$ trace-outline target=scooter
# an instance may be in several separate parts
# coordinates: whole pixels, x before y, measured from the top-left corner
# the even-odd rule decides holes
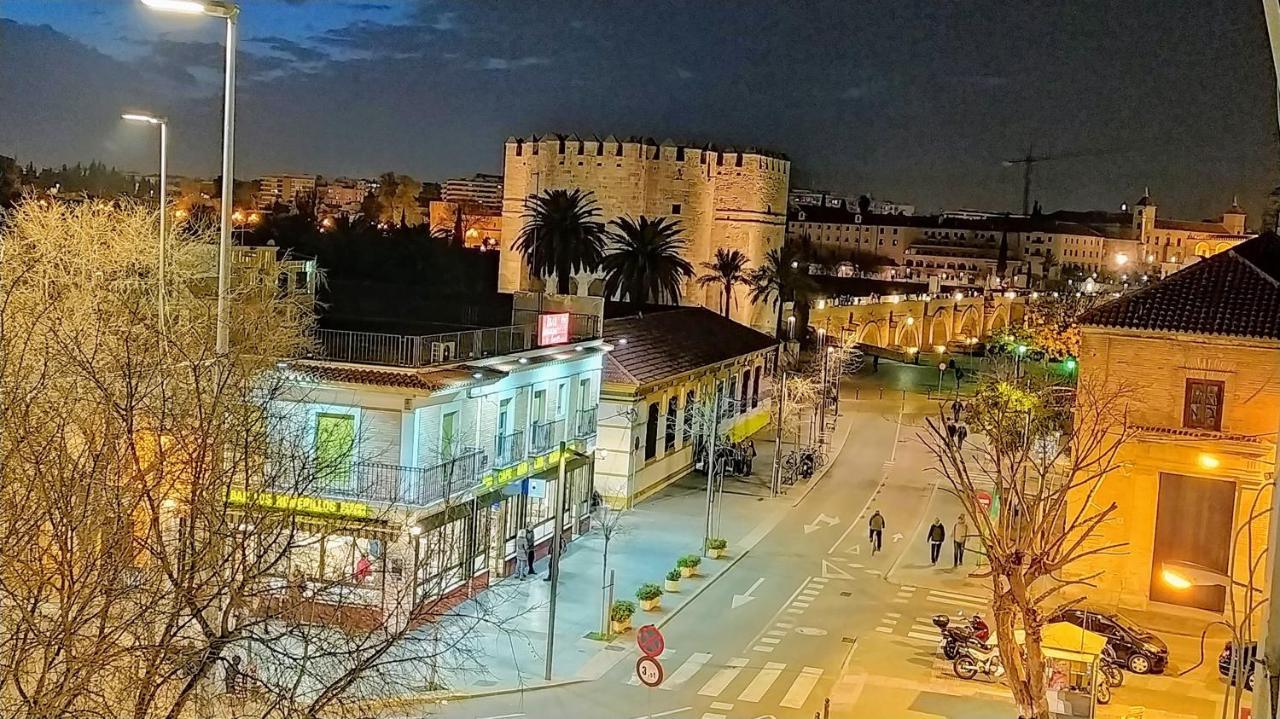
[[[945,614],[937,614],[932,617],[932,622],[941,632],[943,637],[938,646],[946,660],[955,660],[959,653],[960,647],[972,643],[983,647],[986,638],[978,634],[977,629],[971,620],[968,626],[950,626],[951,618]],[[958,617],[965,617],[961,613]]]
[[[953,670],[957,677],[968,680],[972,679],[980,672],[992,679],[998,679],[1003,676],[1005,672],[999,656],[998,648],[994,646],[988,647],[980,647],[973,644],[969,644],[960,648],[959,654],[953,663]]]

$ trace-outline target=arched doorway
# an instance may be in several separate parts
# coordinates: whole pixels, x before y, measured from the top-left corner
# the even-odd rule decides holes
[[[879,328],[876,322],[869,322],[864,324],[859,333],[859,342],[877,346],[885,346]]]

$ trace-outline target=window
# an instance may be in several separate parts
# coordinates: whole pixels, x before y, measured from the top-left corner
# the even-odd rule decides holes
[[[645,461],[653,459],[656,455],[656,445],[659,414],[658,403],[650,403],[648,408],[647,421],[645,432],[644,457]]]
[[[762,372],[761,366],[757,365],[754,370],[751,404],[752,408],[757,407],[759,403],[760,387]]]
[[[1221,429],[1221,418],[1224,382],[1215,380],[1187,379],[1185,389],[1183,426],[1188,428],[1207,429],[1217,431]]]
[[[671,215],[681,215],[682,206],[680,203],[673,203],[671,206]]]
[[[682,434],[682,441],[687,443],[691,437],[696,409],[696,396],[695,391],[691,390],[687,392],[685,399],[685,410]]]
[[[740,393],[739,398],[739,411],[744,412],[748,410],[748,403],[750,379],[750,368],[743,370],[741,377]]]
[[[590,378],[584,378],[579,380],[579,408],[584,410],[590,408],[595,404],[590,392]]]
[[[538,390],[533,393],[530,411],[530,424],[536,424],[541,423],[544,417],[545,407],[545,390]]]
[[[568,383],[560,383],[557,388],[557,399],[556,416],[562,418],[566,415],[568,407]]]
[[[677,429],[678,398],[674,395],[668,398],[665,422],[665,435],[664,450],[668,452],[672,451],[676,445]]]
[[[723,397],[725,410],[723,414],[726,417],[735,415],[737,412],[736,402],[737,394],[737,377],[734,376],[729,379],[727,396]]]
[[[355,418],[354,414],[318,413],[316,419],[314,446],[317,471],[317,477],[324,488],[347,488],[350,484],[355,436]]]
[[[453,458],[457,452],[458,412],[452,411],[444,414],[442,418],[440,440],[440,456],[441,460],[447,460]]]

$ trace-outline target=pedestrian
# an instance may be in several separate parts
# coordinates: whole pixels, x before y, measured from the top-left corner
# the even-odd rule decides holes
[[[958,366],[955,369],[955,384],[957,391],[960,387],[961,381],[964,374],[963,369]]]
[[[959,422],[962,410],[962,405],[958,400],[954,400],[950,406],[952,417],[954,422]]]
[[[967,424],[961,422],[956,427],[956,431],[955,438],[959,449],[963,449],[963,445],[968,434]]]
[[[526,557],[527,574],[531,575],[536,571],[534,570],[536,545],[534,539],[534,534],[532,528],[526,528],[524,532],[526,541],[526,549],[525,553]]]
[[[879,364],[879,356],[873,353],[872,365],[873,373],[877,373]]]
[[[241,659],[237,654],[231,657],[225,672],[225,690],[226,694],[235,696],[239,695],[242,684]]]
[[[517,534],[515,541],[516,562],[515,575],[517,579],[523,580],[530,574],[528,544],[528,540],[524,532]]]
[[[964,564],[965,545],[968,534],[968,528],[964,515],[961,513],[953,527],[952,533],[953,543],[953,568]]]
[[[360,558],[357,560],[354,575],[355,580],[357,584],[361,584],[372,576],[373,572],[373,563],[367,554],[361,553]]]
[[[753,468],[753,462],[757,455],[757,451],[753,439],[748,438],[745,443],[745,451],[746,475],[751,475]]]
[[[872,547],[872,554],[878,553],[882,546],[882,538],[886,523],[879,510],[876,510],[869,520],[869,537]]]
[[[940,554],[940,550],[946,534],[944,526],[939,517],[935,519],[928,532],[927,536],[930,552],[930,560],[932,565],[936,565],[938,559]]]
[[[946,429],[949,440],[953,442],[955,441],[957,433],[957,425],[952,421],[948,420],[946,423]]]

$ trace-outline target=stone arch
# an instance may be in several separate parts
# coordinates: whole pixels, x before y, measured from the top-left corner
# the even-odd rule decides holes
[[[875,322],[867,322],[862,326],[858,332],[858,341],[861,343],[879,346],[884,346],[884,344],[878,324]]]
[[[600,277],[592,280],[588,287],[588,296],[595,297],[604,297],[604,281]]]
[[[1219,242],[1216,247],[1215,252],[1222,252],[1227,250],[1231,248],[1232,244],[1229,242]]]
[[[976,338],[980,336],[981,332],[981,328],[979,312],[971,303],[961,310],[958,326],[955,334],[959,337],[966,338]]]
[[[1194,250],[1194,255],[1198,257],[1208,257],[1211,253],[1209,245],[1207,242],[1201,241],[1196,244]]]
[[[904,319],[897,327],[895,344],[905,347],[920,347],[920,336],[918,323],[908,324]]]
[[[579,283],[576,277],[570,279],[569,284],[569,295],[573,296],[577,296],[579,293]]]
[[[998,329],[1006,327],[1009,323],[1008,306],[1002,303],[997,305],[992,315],[988,332],[993,332]]]
[[[951,321],[949,312],[943,311],[938,313],[930,320],[929,345],[933,346],[946,345],[950,340],[950,329]]]

